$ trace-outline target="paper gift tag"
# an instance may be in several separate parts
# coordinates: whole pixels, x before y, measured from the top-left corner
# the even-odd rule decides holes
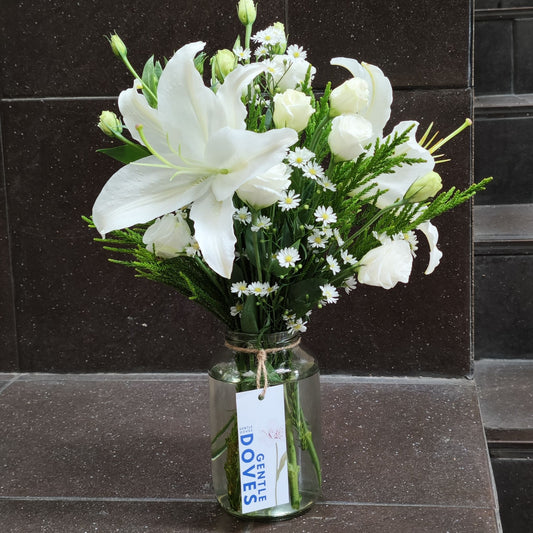
[[[284,388],[282,384],[268,388],[263,399],[258,399],[262,390],[254,390],[237,393],[236,398],[239,445],[239,456],[240,460],[242,512],[247,513],[283,504],[289,503],[289,497],[284,400]]]

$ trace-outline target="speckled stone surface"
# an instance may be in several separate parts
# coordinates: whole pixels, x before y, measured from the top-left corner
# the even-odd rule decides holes
[[[105,531],[308,531],[419,532],[490,533],[499,531],[490,467],[473,382],[466,380],[322,377],[323,462],[324,482],[322,499],[309,513],[290,521],[269,525],[240,522],[223,513],[216,504],[211,490],[207,420],[207,378],[199,375],[66,375],[20,375],[0,391],[0,507],[3,531],[11,533]]]
[[[475,377],[479,392],[479,399],[483,421],[489,441],[521,442],[530,447],[533,441],[533,360],[486,359],[475,362]]]

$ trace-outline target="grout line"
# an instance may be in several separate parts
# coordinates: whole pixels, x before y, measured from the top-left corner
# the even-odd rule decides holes
[[[22,375],[23,374],[17,374],[9,381],[4,385],[0,387],[0,394],[1,394],[13,383],[18,380],[19,380]]]
[[[57,496],[0,496],[0,502],[14,501],[31,502],[50,502],[89,503],[93,502],[110,503],[211,503],[218,504],[215,498],[146,498],[124,497],[79,497]],[[495,509],[489,505],[473,505],[441,504],[413,503],[360,502],[338,501],[321,500],[316,502],[315,505],[322,506],[328,505],[337,506],[350,506],[359,507],[363,506],[378,507],[424,508],[451,509]]]

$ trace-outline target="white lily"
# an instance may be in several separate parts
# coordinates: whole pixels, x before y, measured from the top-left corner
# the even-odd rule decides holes
[[[264,69],[260,64],[240,66],[228,74],[216,93],[204,85],[202,78],[194,66],[194,56],[204,48],[205,43],[197,42],[183,46],[167,64],[161,76],[158,87],[158,109],[151,108],[136,86],[120,93],[119,106],[125,123],[133,138],[148,148],[152,155],[126,165],[112,176],[103,188],[93,207],[93,221],[101,234],[151,220],[190,205],[190,217],[194,223],[196,239],[206,262],[217,274],[230,278],[234,257],[235,236],[233,230],[233,193],[246,182],[267,171],[283,160],[289,147],[297,141],[297,133],[286,128],[260,133],[245,130],[246,109],[241,100],[242,88]]]
[[[402,199],[411,186],[416,180],[429,173],[433,170],[435,163],[433,157],[429,151],[418,144],[415,137],[418,124],[416,121],[405,121],[399,123],[385,140],[392,137],[396,134],[403,134],[410,126],[411,128],[408,134],[408,140],[396,148],[395,155],[406,154],[407,158],[420,159],[424,161],[395,168],[392,172],[379,175],[368,182],[364,187],[366,187],[371,184],[375,184],[376,188],[371,189],[371,195],[379,190],[384,191],[378,198],[376,202],[376,206],[381,209],[385,208]],[[352,192],[356,192],[360,189],[356,189]]]
[[[383,130],[390,117],[392,100],[393,99],[392,88],[389,80],[377,66],[372,65],[365,63],[360,63],[356,60],[351,58],[337,57],[330,60],[331,65],[341,66],[347,69],[351,73],[353,77],[364,81],[368,87],[368,102],[362,108],[351,111],[366,119],[372,124],[373,128],[374,139],[382,135]]]

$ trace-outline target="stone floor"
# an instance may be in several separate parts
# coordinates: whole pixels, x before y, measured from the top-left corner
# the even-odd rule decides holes
[[[501,531],[492,475],[474,381],[459,379],[393,378],[357,378],[337,376],[322,376],[323,458],[324,481],[322,499],[308,513],[293,520],[271,524],[237,521],[220,510],[211,493],[206,376],[181,374],[101,375],[0,374],[0,531],[4,533],[159,532],[250,531],[412,533],[422,532],[489,533]]]

